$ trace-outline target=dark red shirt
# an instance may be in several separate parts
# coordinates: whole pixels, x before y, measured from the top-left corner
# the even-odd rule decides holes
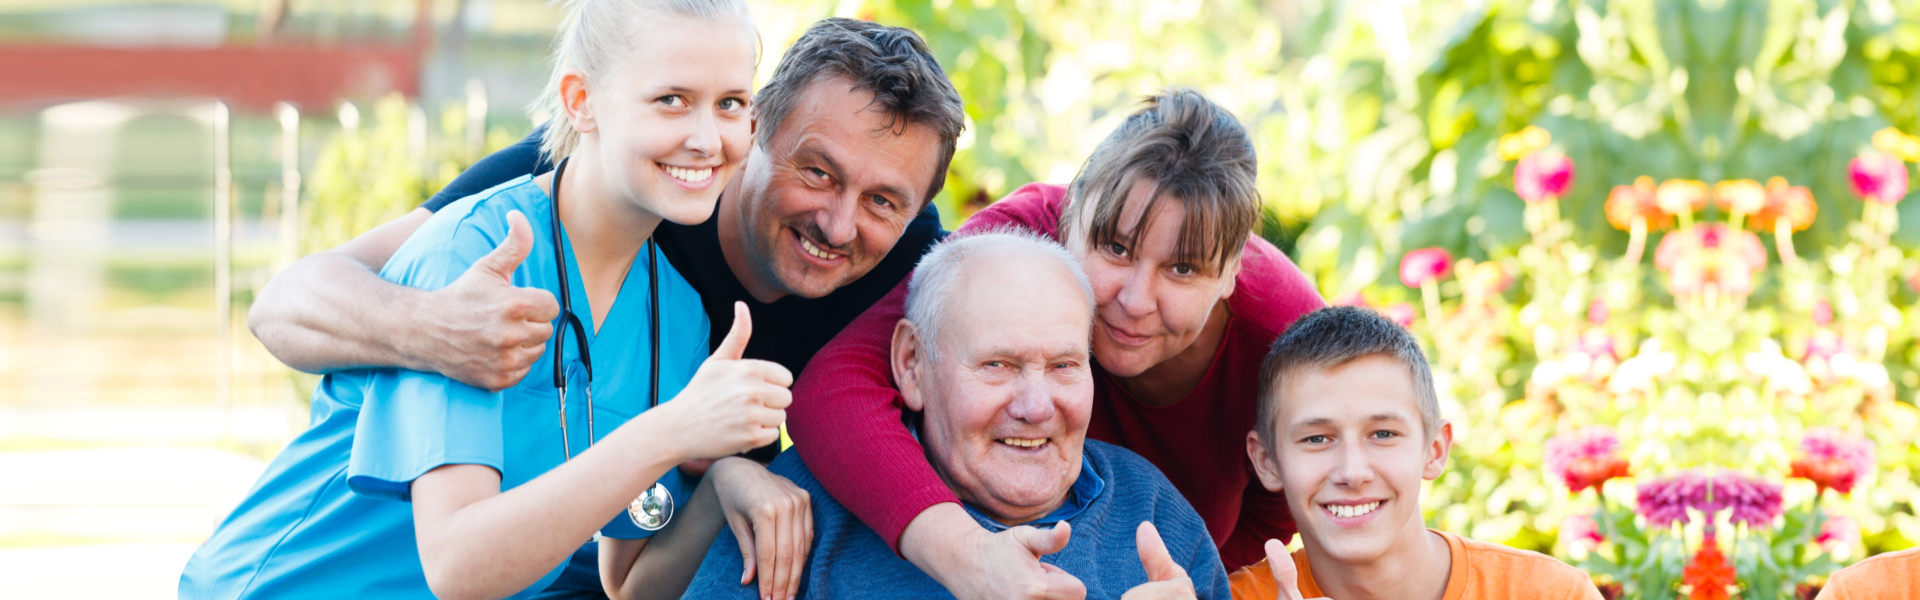
[[[1166,407],[1150,407],[1130,397],[1112,377],[1096,366],[1096,390],[1088,436],[1137,452],[1161,470],[1203,518],[1229,572],[1263,559],[1265,539],[1290,540],[1296,529],[1282,494],[1265,490],[1256,480],[1244,442],[1256,419],[1258,369],[1272,343],[1291,322],[1325,305],[1309,281],[1281,251],[1255,235],[1246,243],[1234,293],[1226,300],[1230,317],[1221,345],[1202,380],[1184,399]],[[903,403],[892,379],[888,356],[894,326],[903,316],[907,284],[902,282],[816,354],[794,387],[788,425],[796,449],[828,491],[898,551],[899,537],[912,519],[934,504],[959,501],[928,465],[923,449],[903,425]],[[1031,183],[973,216],[954,235],[1016,225],[1056,238],[1066,187]]]

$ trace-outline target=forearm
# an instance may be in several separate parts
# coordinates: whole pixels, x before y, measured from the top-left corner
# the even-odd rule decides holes
[[[600,543],[600,568],[606,593],[615,599],[673,599],[681,597],[692,580],[725,521],[711,477],[702,480],[687,504],[668,528],[645,540],[624,540],[603,538]]]
[[[973,547],[961,542],[971,534],[986,532],[956,501],[936,504],[920,512],[903,531],[899,538],[898,553],[944,586],[954,588],[958,579],[972,577],[980,577],[984,574],[972,572],[967,568],[974,564],[973,557],[965,555]]]
[[[420,208],[330,250],[303,258],[270,280],[260,291],[248,314],[248,324],[253,333],[276,358],[301,371],[321,373],[366,366],[396,366],[425,371],[433,370],[399,345],[420,337],[417,307],[423,306],[425,292],[386,281],[377,274],[408,237],[429,219],[433,213]]]
[[[793,388],[794,401],[789,410],[788,429],[801,456],[828,491],[899,552],[901,532],[929,506],[959,501],[932,470],[921,447],[902,422],[901,399],[892,379],[888,356],[893,328],[904,313],[905,281],[856,320],[816,355]]]
[[[257,339],[280,361],[300,371],[319,374],[358,367],[395,366],[417,370],[429,370],[424,363],[412,359],[398,344],[411,336],[419,321],[411,317],[427,292],[386,281],[365,265],[342,253],[324,252],[301,259],[263,286],[248,315],[248,325]]]
[[[467,480],[450,482],[434,477],[440,470],[427,474],[413,484],[418,547],[430,586],[439,597],[476,598],[504,597],[532,585],[569,555],[684,457],[680,451],[666,444],[665,420],[646,419],[642,414],[559,467],[505,493],[491,492]],[[497,474],[478,466],[495,479],[493,490],[498,490]]]

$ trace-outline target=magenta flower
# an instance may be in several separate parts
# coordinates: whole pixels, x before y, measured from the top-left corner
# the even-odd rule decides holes
[[[1636,490],[1636,512],[1648,521],[1652,528],[1665,528],[1676,523],[1684,525],[1690,522],[1689,508],[1706,506],[1706,479],[1694,471],[1683,471],[1670,476],[1640,483]]]
[[[1830,511],[1824,511],[1828,517],[1814,541],[1823,549],[1831,551],[1834,546],[1845,544],[1849,545],[1859,543],[1861,534],[1857,522],[1850,517],[1835,514]]]
[[[1515,169],[1515,190],[1526,202],[1533,203],[1548,201],[1563,195],[1570,186],[1575,170],[1573,161],[1566,156],[1554,155],[1530,154],[1520,159]]]
[[[1550,476],[1566,485],[1570,491],[1577,493],[1590,487],[1599,488],[1612,478],[1630,476],[1629,463],[1619,454],[1620,444],[1618,437],[1612,429],[1600,426],[1591,426],[1565,436],[1560,436],[1547,441],[1545,467]]]
[[[1783,511],[1781,485],[1732,472],[1724,472],[1711,479],[1710,499],[1703,511],[1710,514],[1731,508],[1731,520],[1737,523],[1744,523],[1751,527],[1769,526]]]
[[[1403,302],[1398,302],[1390,305],[1380,310],[1382,314],[1403,328],[1411,327],[1416,317],[1417,310],[1413,305]]]
[[[1429,283],[1433,283],[1447,274],[1451,268],[1452,258],[1444,248],[1433,247],[1410,251],[1403,256],[1400,269],[1401,282],[1409,287],[1417,288]]]
[[[1803,454],[1792,461],[1790,476],[1814,481],[1821,492],[1832,489],[1842,494],[1850,493],[1860,477],[1874,468],[1873,446],[1867,440],[1846,435],[1833,427],[1820,427],[1807,430],[1801,445]]]
[[[1868,154],[1854,159],[1849,166],[1849,172],[1854,192],[1865,200],[1890,205],[1898,202],[1908,194],[1909,175],[1906,166],[1902,161],[1890,156],[1879,154]]]
[[[1607,539],[1599,529],[1593,518],[1577,514],[1566,517],[1563,521],[1558,535],[1562,538],[1579,544],[1590,550],[1596,548]]]

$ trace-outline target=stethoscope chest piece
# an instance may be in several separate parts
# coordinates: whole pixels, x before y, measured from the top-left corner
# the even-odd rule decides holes
[[[665,485],[656,482],[653,486],[630,503],[627,512],[629,517],[636,526],[645,531],[657,531],[663,528],[671,521],[675,508],[675,504],[672,495]]]

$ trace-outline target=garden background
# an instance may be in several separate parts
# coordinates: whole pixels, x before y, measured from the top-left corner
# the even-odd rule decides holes
[[[1457,439],[1450,469],[1427,490],[1428,523],[1479,539],[1547,552],[1584,568],[1616,598],[1802,598],[1838,566],[1920,543],[1916,392],[1920,390],[1920,213],[1908,185],[1920,141],[1920,3],[1891,0],[1126,0],[1115,2],[1048,0],[751,0],[766,48],[760,79],[807,23],[834,14],[908,26],[924,35],[966,100],[970,119],[939,206],[949,225],[1028,181],[1068,182],[1090,149],[1145,95],[1171,85],[1193,86],[1239,114],[1257,138],[1266,236],[1289,253],[1331,302],[1369,304],[1402,321],[1426,342]],[[231,55],[296,72],[329,55],[347,70],[386,64],[327,89],[222,86],[247,76],[214,77],[203,88],[95,89],[91,83],[20,85],[0,94],[0,480],[0,590],[63,595],[170,596],[179,565],[303,423],[313,379],[280,367],[244,330],[251,294],[282,265],[406,212],[485,152],[516,140],[546,116],[528,113],[558,10],[535,0],[118,2],[17,0],[0,9],[0,66]],[[123,565],[126,576],[100,581],[99,564]]]

